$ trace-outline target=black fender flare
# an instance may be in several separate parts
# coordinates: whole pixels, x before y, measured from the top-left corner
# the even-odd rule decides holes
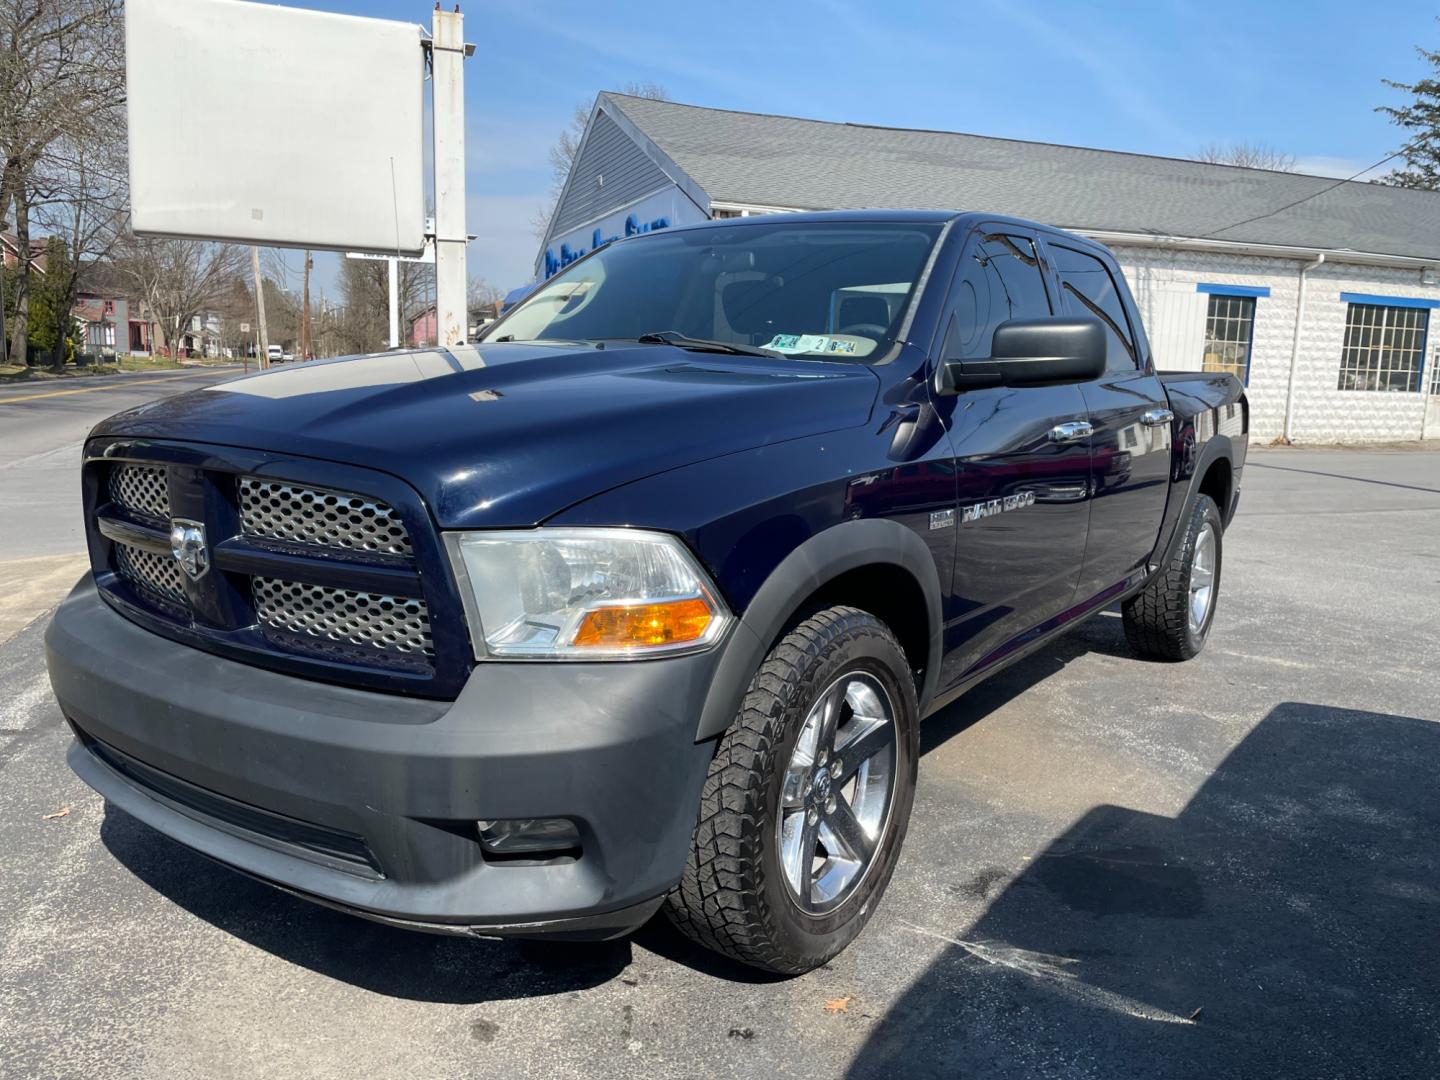
[[[932,551],[914,531],[888,518],[845,521],[813,536],[799,545],[776,566],[755,594],[725,642],[702,707],[696,738],[698,742],[718,736],[731,725],[738,713],[746,690],[765,655],[797,608],[818,589],[841,574],[866,566],[888,563],[907,572],[917,581],[925,598],[927,622],[930,629],[929,652],[919,696],[922,716],[934,693],[940,666],[942,638],[942,593]]]
[[[1205,441],[1193,463],[1186,484],[1184,496],[1175,515],[1167,520],[1170,533],[1157,548],[1157,555],[1150,560],[1155,570],[1169,565],[1184,537],[1183,522],[1187,521],[1198,495],[1201,481],[1215,462],[1223,458],[1230,463],[1233,483],[1235,470],[1233,448],[1229,436],[1217,434]],[[1232,507],[1223,506],[1219,508],[1223,524],[1228,528]],[[1172,494],[1179,485],[1177,482],[1172,487]],[[1233,488],[1230,502],[1234,502]]]

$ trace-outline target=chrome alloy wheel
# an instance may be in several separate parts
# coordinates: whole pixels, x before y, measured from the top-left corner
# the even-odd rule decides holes
[[[791,900],[808,915],[825,915],[841,906],[853,893],[871,866],[893,802],[897,761],[897,733],[894,708],[887,690],[874,676],[858,670],[841,675],[819,697],[806,717],[784,775],[777,826],[778,849],[782,871]]]
[[[1213,602],[1214,592],[1217,548],[1215,531],[1211,523],[1205,522],[1195,542],[1189,585],[1189,602],[1188,609],[1189,625],[1192,632],[1198,634],[1202,631]]]

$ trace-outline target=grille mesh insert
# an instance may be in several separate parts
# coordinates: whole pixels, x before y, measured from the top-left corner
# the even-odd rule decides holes
[[[137,547],[115,543],[116,568],[120,575],[137,587],[172,604],[185,607],[188,603],[184,588],[184,577],[178,562],[171,556],[165,556]]]
[[[109,473],[108,488],[111,500],[130,511],[160,520],[169,521],[171,510],[165,470],[159,467],[139,465],[123,464],[114,466]]]
[[[239,500],[242,529],[245,534],[327,547],[412,556],[412,546],[408,533],[393,507],[383,502],[349,492],[243,477],[239,483]]]
[[[430,658],[435,654],[426,604],[421,599],[355,591],[262,577],[252,578],[253,601],[260,622],[272,628],[322,639]]]

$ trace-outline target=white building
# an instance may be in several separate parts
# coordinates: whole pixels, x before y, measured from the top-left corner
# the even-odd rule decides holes
[[[1440,438],[1440,334],[1429,340],[1431,311],[1440,307],[1440,193],[1182,160],[951,133],[873,127],[724,111],[614,94],[599,95],[535,267],[540,278],[614,237],[706,219],[783,211],[878,207],[980,210],[1031,218],[1086,234],[1111,246],[1128,275],[1160,368],[1233,370],[1248,386],[1254,438],[1320,442]]]

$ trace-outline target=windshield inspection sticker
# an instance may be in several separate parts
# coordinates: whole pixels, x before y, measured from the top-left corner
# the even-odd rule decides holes
[[[823,335],[776,334],[771,341],[762,347],[783,353],[804,353],[823,352],[831,339]]]
[[[870,354],[875,349],[875,342],[871,339],[847,335],[778,334],[762,347],[787,355],[798,354],[824,354],[862,357]]]

